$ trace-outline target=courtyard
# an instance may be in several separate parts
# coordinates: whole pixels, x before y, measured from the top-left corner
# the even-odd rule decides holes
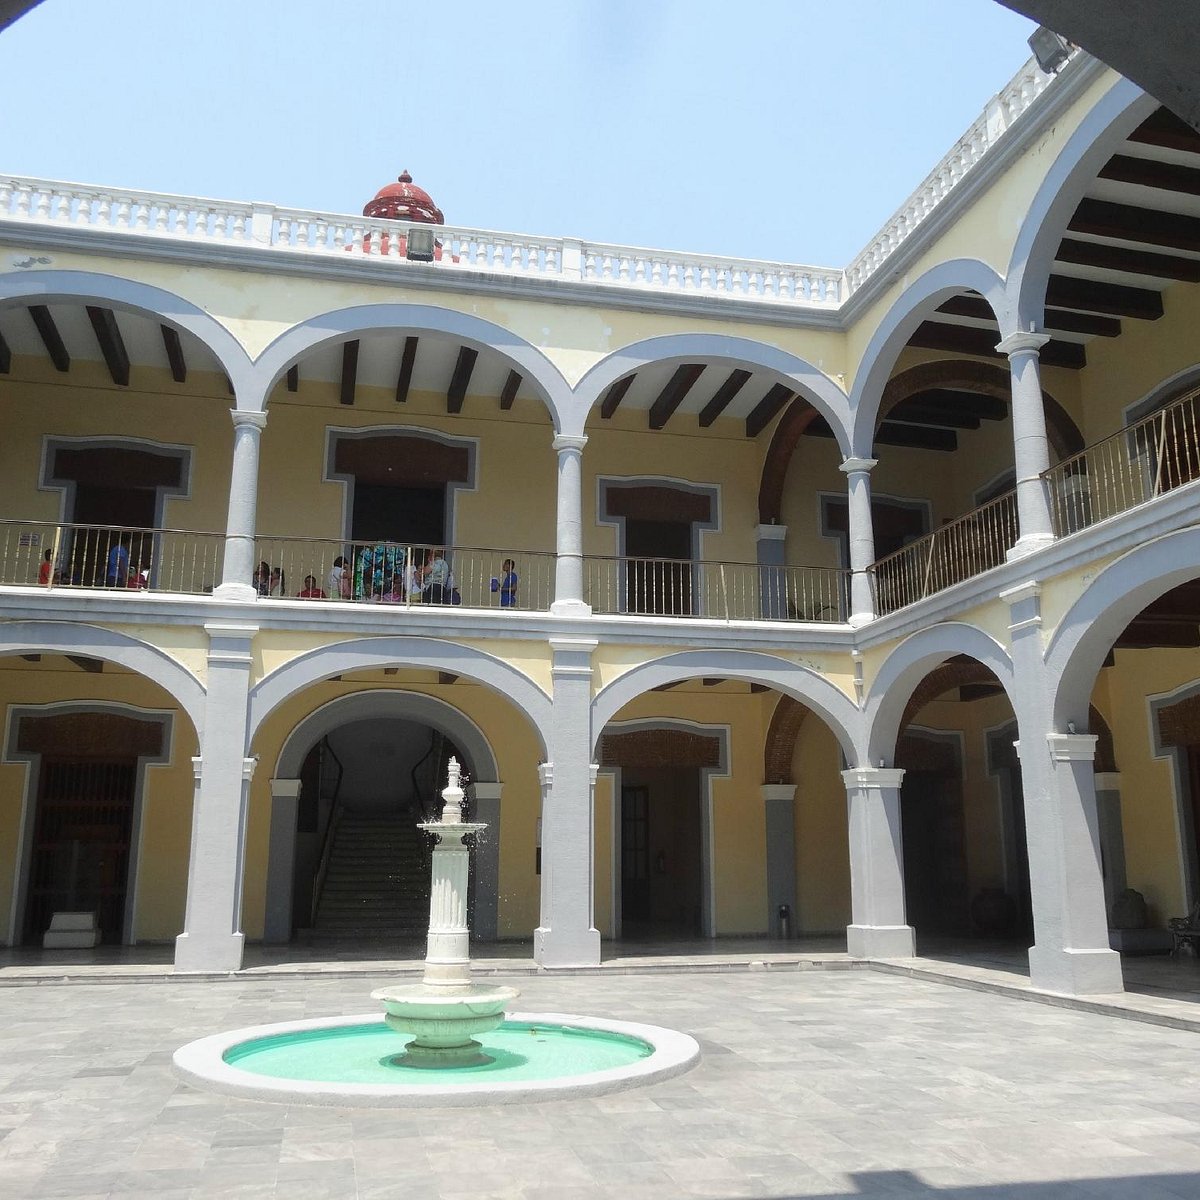
[[[682,1077],[607,1097],[466,1109],[378,1111],[265,1104],[207,1094],[180,1083],[170,1069],[173,1049],[206,1033],[274,1020],[371,1011],[367,993],[389,977],[378,964],[305,964],[291,976],[273,966],[209,983],[146,973],[123,982],[107,967],[102,982],[54,982],[49,972],[9,976],[0,998],[0,1194],[8,1200],[38,1197],[246,1197],[333,1198],[412,1197],[424,1200],[564,1200],[766,1197],[923,1196],[973,1200],[1065,1200],[1092,1196],[1171,1200],[1200,1196],[1200,1099],[1195,1090],[1195,1032],[854,965],[839,955],[825,961],[692,962],[693,970],[612,970],[560,976],[513,972],[523,1011],[563,1011],[660,1023],[693,1034],[703,1046],[700,1065]]]

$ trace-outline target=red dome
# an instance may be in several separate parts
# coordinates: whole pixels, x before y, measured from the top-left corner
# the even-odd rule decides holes
[[[367,217],[434,224],[444,224],[444,215],[426,191],[413,184],[411,175],[405,170],[399,177],[397,182],[385,185],[363,209],[363,215]]]

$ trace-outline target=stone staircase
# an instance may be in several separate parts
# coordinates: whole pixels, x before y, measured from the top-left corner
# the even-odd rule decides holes
[[[346,810],[337,825],[313,931],[314,939],[391,939],[423,941],[427,932],[429,908],[429,867],[423,835],[408,814],[368,814]]]

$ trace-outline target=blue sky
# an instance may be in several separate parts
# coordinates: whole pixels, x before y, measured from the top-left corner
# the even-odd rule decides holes
[[[10,173],[353,213],[405,167],[433,196],[453,224],[842,267],[857,253],[1028,56],[1029,23],[990,0],[512,0],[448,0],[422,5],[372,0],[47,0],[0,36],[0,73],[9,100],[0,119],[1,169]]]

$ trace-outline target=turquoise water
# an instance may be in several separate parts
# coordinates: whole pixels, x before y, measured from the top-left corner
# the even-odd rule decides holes
[[[598,1030],[507,1021],[498,1028],[479,1037],[484,1052],[495,1060],[490,1064],[435,1070],[398,1066],[389,1060],[402,1053],[407,1039],[380,1022],[376,1022],[278,1035],[240,1043],[225,1052],[224,1061],[242,1071],[275,1078],[333,1083],[459,1085],[479,1082],[540,1081],[591,1073],[630,1064],[650,1055],[654,1047],[638,1038]]]

